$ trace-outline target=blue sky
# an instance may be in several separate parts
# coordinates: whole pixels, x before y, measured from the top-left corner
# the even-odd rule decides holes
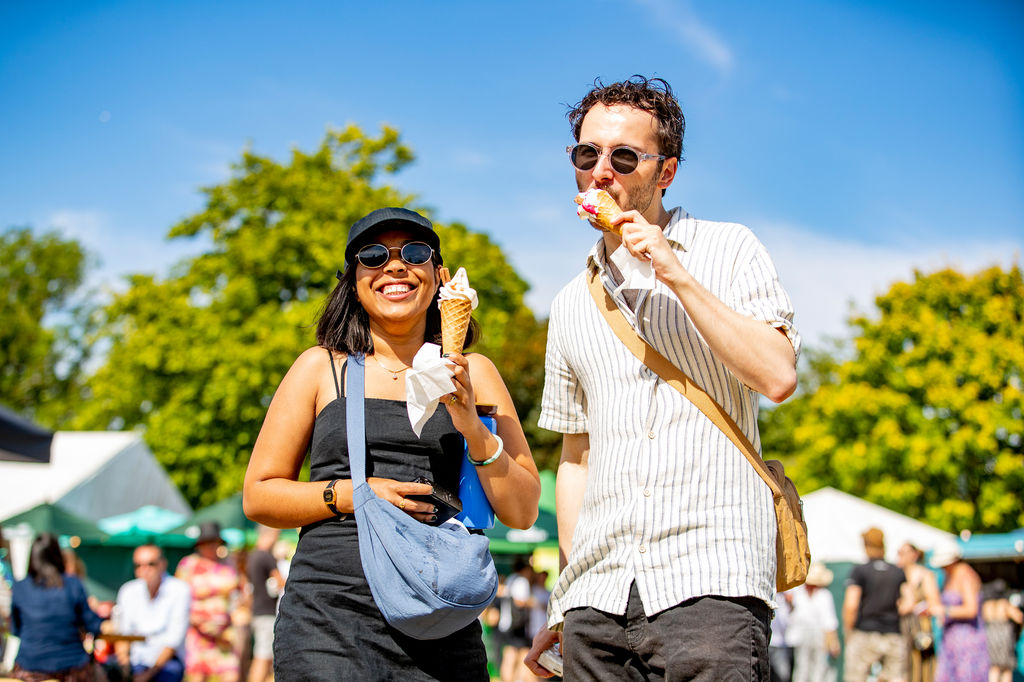
[[[676,90],[687,118],[684,165],[665,200],[703,218],[743,222],[766,243],[797,306],[797,324],[812,343],[826,335],[842,335],[850,301],[861,311],[894,281],[911,277],[914,268],[1009,266],[1024,250],[1024,5],[1018,2],[658,2],[653,0],[570,2],[215,2],[8,2],[0,5],[0,224],[59,230],[84,242],[103,263],[96,277],[111,286],[126,272],[165,272],[171,263],[203,245],[164,239],[172,224],[203,206],[198,187],[223,181],[245,146],[285,161],[290,148],[313,149],[329,125],[398,126],[418,161],[392,180],[443,221],[458,220],[492,235],[533,287],[527,300],[543,316],[556,290],[580,268],[595,234],[575,217],[573,174],[563,150],[571,139],[564,113],[599,75],[606,83],[637,73],[664,77]]]

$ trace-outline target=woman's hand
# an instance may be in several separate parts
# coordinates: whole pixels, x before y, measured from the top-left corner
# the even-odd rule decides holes
[[[480,424],[476,409],[476,399],[469,372],[469,363],[466,357],[460,353],[453,353],[445,356],[455,364],[453,379],[454,391],[441,399],[447,409],[454,425],[457,430],[464,435],[471,433],[471,429],[479,428]]]
[[[433,522],[436,518],[437,508],[431,503],[420,500],[408,499],[409,496],[418,495],[429,495],[433,489],[431,485],[427,483],[404,482],[385,478],[372,477],[366,481],[378,497],[389,502],[419,521],[424,522]]]

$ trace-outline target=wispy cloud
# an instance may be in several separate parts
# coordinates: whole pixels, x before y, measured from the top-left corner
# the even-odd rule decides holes
[[[72,238],[82,242],[91,248],[101,247],[109,232],[109,221],[105,213],[95,210],[59,209],[47,214],[45,221],[45,228],[57,230],[67,238]]]
[[[781,223],[759,223],[757,233],[773,257],[782,282],[790,295],[796,311],[796,325],[807,343],[820,345],[827,337],[849,338],[851,332],[846,322],[852,312],[873,314],[875,297],[884,293],[897,281],[911,281],[915,270],[929,273],[949,266],[969,274],[993,265],[1008,267],[1021,256],[1021,244],[1009,242],[979,242],[964,244],[933,242],[922,248],[909,249],[904,246],[866,244],[831,237],[804,227]]]
[[[676,34],[680,39],[683,46],[693,53],[696,57],[709,64],[722,73],[728,73],[732,68],[734,60],[732,51],[721,37],[714,30],[699,19],[689,2],[673,3],[663,0],[635,0],[636,4],[650,11],[656,24]]]

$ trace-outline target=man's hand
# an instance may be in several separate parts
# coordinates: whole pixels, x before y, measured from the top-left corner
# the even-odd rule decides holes
[[[660,225],[650,223],[636,210],[622,212],[613,222],[620,226],[623,244],[630,254],[641,260],[649,261],[656,278],[670,286],[677,279],[685,273],[684,269],[672,249]]]
[[[553,677],[554,673],[541,666],[538,662],[538,658],[542,652],[550,648],[556,643],[561,643],[562,639],[562,633],[546,629],[542,629],[535,635],[532,646],[524,660],[525,665],[538,677],[547,678]]]

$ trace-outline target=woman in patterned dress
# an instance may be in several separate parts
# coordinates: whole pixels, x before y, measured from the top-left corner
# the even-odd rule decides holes
[[[232,632],[231,609],[240,589],[240,578],[235,568],[224,562],[221,554],[224,543],[220,535],[220,526],[215,522],[207,522],[200,525],[200,533],[196,541],[196,552],[185,557],[179,562],[175,576],[189,584],[192,591],[189,628],[186,637],[186,658],[185,665],[186,679],[192,681],[204,680],[213,677],[222,682],[236,682],[239,678],[239,659],[234,647]]]
[[[935,678],[935,682],[987,682],[989,663],[985,634],[980,612],[981,581],[976,571],[963,561],[958,548],[938,549],[932,556],[931,563],[933,567],[944,569],[945,581],[941,595],[941,605],[933,607],[932,613],[942,624],[942,635]]]

